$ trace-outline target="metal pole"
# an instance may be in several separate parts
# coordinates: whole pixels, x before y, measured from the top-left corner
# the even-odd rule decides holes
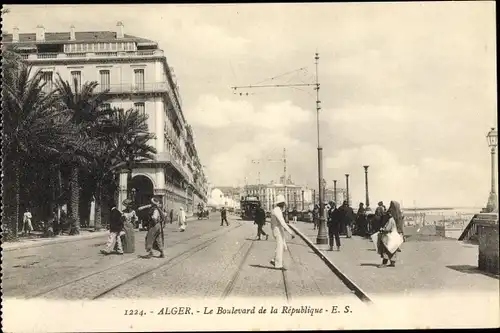
[[[367,165],[365,166],[363,166],[365,171],[365,204],[367,208],[369,205],[369,198],[368,181],[368,170],[369,166]]]
[[[349,174],[345,174],[346,180],[346,200],[349,206],[350,206],[350,202],[349,189]]]
[[[316,81],[316,101],[317,121],[318,159],[318,177],[320,209],[319,215],[319,224],[318,233],[316,241],[316,244],[320,245],[323,244],[328,244],[328,240],[326,230],[326,223],[324,213],[324,195],[323,172],[322,149],[320,142],[320,129],[319,116],[321,108],[320,104],[319,89],[320,89],[318,68],[319,66],[319,55],[316,51],[315,57]]]
[[[333,180],[334,184],[334,201],[337,205],[338,206],[339,206],[337,200],[337,180]]]
[[[487,205],[486,210],[489,212],[497,212],[498,210],[498,201],[495,186],[495,147],[491,147],[491,187]]]
[[[495,184],[495,147],[492,147],[491,150],[491,193],[496,193]]]
[[[287,179],[286,156],[286,148],[284,148],[283,151],[284,172],[284,194],[287,207],[287,209],[289,204],[288,200],[287,185]]]

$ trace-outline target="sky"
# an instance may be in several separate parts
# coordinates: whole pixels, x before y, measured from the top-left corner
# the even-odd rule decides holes
[[[156,40],[176,73],[186,119],[192,125],[199,154],[210,182],[222,186],[241,185],[255,183],[260,176],[261,182],[278,181],[283,172],[283,147],[287,152],[287,171],[295,183],[317,188],[318,180],[316,91],[312,87],[239,89],[243,96],[234,93],[231,87],[258,84],[282,84],[315,83],[314,54],[318,51],[321,110],[319,114],[320,142],[323,149],[323,173],[329,187],[338,179],[338,187],[345,187],[345,173],[351,174],[349,184],[353,205],[364,200],[364,165],[369,165],[369,189],[371,202],[397,200],[407,207],[420,206],[485,206],[490,189],[491,165],[486,133],[497,124],[495,9],[495,2],[407,2],[403,3],[384,3],[177,5],[75,5],[7,6],[11,11],[4,17],[3,28],[10,32],[15,25],[23,32],[34,32],[37,25],[42,24],[47,32],[68,31],[72,23],[78,31],[114,30],[118,21],[123,21],[125,33]]]

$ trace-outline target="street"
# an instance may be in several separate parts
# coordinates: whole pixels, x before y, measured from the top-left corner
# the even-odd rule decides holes
[[[275,243],[271,234],[268,241],[255,241],[256,227],[251,221],[242,221],[230,215],[229,226],[220,226],[219,216],[214,214],[209,220],[194,220],[189,222],[186,232],[179,232],[175,223],[165,226],[166,248],[166,257],[146,259],[139,257],[143,254],[145,233],[136,231],[136,253],[132,254],[106,256],[99,254],[99,249],[104,246],[106,238],[83,239],[61,244],[54,243],[39,247],[21,249],[5,252],[3,290],[5,297],[63,299],[152,298],[172,297],[195,298],[266,297],[277,297],[289,301],[295,298],[321,296],[345,296],[355,298],[350,291],[328,268],[299,237],[288,241],[289,251],[285,256],[286,271],[275,270],[269,262],[274,256]],[[264,228],[269,233],[269,225]]]

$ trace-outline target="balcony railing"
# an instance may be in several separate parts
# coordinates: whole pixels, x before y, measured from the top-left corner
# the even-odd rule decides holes
[[[168,86],[167,82],[147,82],[149,83],[137,84],[133,84],[129,83],[104,85],[99,86],[100,90],[103,92],[107,90],[111,94],[134,93],[140,93],[163,92],[168,92]]]
[[[111,51],[107,52],[91,52],[69,53],[35,53],[27,55],[27,60],[31,61],[51,59],[64,59],[68,58],[75,59],[80,58],[84,59],[95,58],[107,58],[111,57],[122,58],[129,58],[149,56],[164,56],[163,50],[143,50],[141,51],[135,51],[125,52],[121,51],[115,52]]]

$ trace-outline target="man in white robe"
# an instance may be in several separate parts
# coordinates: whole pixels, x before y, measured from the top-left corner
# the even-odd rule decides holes
[[[283,252],[287,247],[285,237],[285,230],[290,234],[292,238],[295,238],[293,232],[286,222],[283,216],[283,213],[285,205],[285,199],[283,195],[278,195],[276,199],[276,207],[272,210],[271,217],[271,229],[276,240],[276,247],[275,256],[274,260],[271,260],[271,264],[278,269],[283,269]]]

